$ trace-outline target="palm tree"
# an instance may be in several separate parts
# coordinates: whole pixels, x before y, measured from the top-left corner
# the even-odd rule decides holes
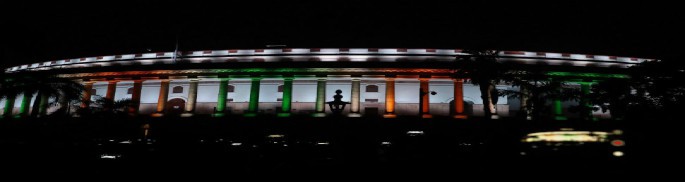
[[[129,98],[127,98],[115,101],[114,100],[99,96],[94,96],[94,98],[91,102],[88,107],[84,108],[80,108],[80,103],[74,103],[73,106],[78,108],[77,111],[80,116],[85,117],[92,116],[105,117],[109,117],[124,116],[128,113],[128,109],[132,104],[132,100]]]
[[[546,118],[544,116],[553,114],[551,108],[547,103],[552,99],[563,101],[578,101],[581,96],[581,92],[580,89],[574,88],[570,88],[563,82],[556,79],[551,79],[541,72],[529,71],[510,71],[502,78],[508,78],[507,82],[511,83],[513,87],[519,87],[519,90],[500,90],[498,95],[504,95],[513,98],[520,98],[523,106],[522,111],[527,120]]]
[[[504,64],[499,63],[497,60],[498,51],[492,50],[464,50],[463,52],[471,55],[465,56],[461,56],[457,58],[457,76],[463,78],[468,78],[472,84],[480,86],[481,97],[483,101],[483,108],[486,118],[497,118],[496,105],[498,101],[497,90],[495,86],[501,81],[503,75],[507,69]]]
[[[7,75],[3,73],[0,73],[0,99],[5,99],[4,113],[2,117],[4,118],[8,118],[11,116],[13,107],[14,107],[14,103],[16,96],[20,94],[21,92],[14,88],[15,83],[15,79],[13,78],[7,77]]]
[[[36,94],[38,98],[34,100],[32,116],[35,117],[47,115],[47,105],[56,105],[47,102],[51,99],[60,103],[60,110],[68,110],[68,102],[80,100],[82,96],[83,88],[81,84],[69,79],[53,76],[41,76],[19,75],[9,77],[8,75],[4,75],[5,77],[0,87],[0,94],[4,98],[14,98],[21,93],[25,95],[32,95]],[[29,114],[27,110],[25,114]]]
[[[644,62],[630,68],[630,79],[613,79],[601,81],[592,88],[591,101],[595,104],[600,106],[603,112],[610,111],[612,118],[617,119],[627,118],[636,116],[653,118],[655,116],[671,118],[680,118],[679,114],[685,100],[685,85],[682,81],[685,77],[685,66],[674,61],[659,61]]]

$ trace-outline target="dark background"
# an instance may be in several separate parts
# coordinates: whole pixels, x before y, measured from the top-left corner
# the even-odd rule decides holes
[[[676,4],[638,3],[624,1],[614,2],[570,1],[517,2],[475,1],[381,1],[348,0],[344,1],[259,1],[237,2],[232,1],[212,2],[195,1],[174,3],[166,1],[103,3],[35,2],[5,3],[0,12],[2,32],[0,60],[3,67],[27,63],[69,58],[144,52],[173,51],[178,36],[180,50],[197,50],[243,48],[263,48],[268,44],[282,44],[291,47],[339,47],[474,48],[581,53],[667,59],[676,59],[682,57],[680,48],[683,41],[685,10]]]

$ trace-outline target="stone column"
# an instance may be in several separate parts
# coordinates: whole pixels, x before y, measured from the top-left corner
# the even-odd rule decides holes
[[[32,94],[28,92],[24,92],[23,95],[21,104],[19,112],[19,117],[27,117],[29,113],[30,102],[32,97]]]
[[[462,119],[466,119],[467,117],[468,116],[464,113],[463,88],[463,79],[454,79],[454,102],[455,106],[454,115],[455,113],[454,118]]]
[[[185,117],[193,116],[195,111],[197,97],[197,93],[199,81],[199,79],[190,79],[189,82],[189,87],[186,105],[185,108],[185,112],[180,116]]]
[[[131,105],[129,108],[129,114],[135,116],[136,114],[137,116],[139,112],[141,95],[142,87],[143,80],[134,80],[133,83],[133,91],[131,101]]]
[[[562,102],[560,98],[554,98],[553,103],[553,109],[554,119],[557,120],[567,120],[566,116],[564,115]],[[559,88],[561,93],[562,91],[563,93],[563,88]]]
[[[395,110],[395,78],[386,78],[386,82],[385,103],[385,112],[384,117],[387,118],[394,118],[396,117]]]
[[[15,97],[14,95],[10,95],[6,97],[5,105],[4,109],[3,118],[11,118],[14,106],[15,101]]]
[[[292,96],[293,78],[291,77],[284,77],[284,81],[283,90],[282,95],[283,93],[282,100],[282,105],[280,113],[278,113],[278,116],[285,117],[290,116],[292,100]]]
[[[160,83],[160,89],[158,97],[158,101],[156,111],[154,114],[151,115],[154,117],[160,117],[164,115],[168,98],[169,88],[170,80],[168,79],[162,79]]]
[[[105,97],[107,99],[114,101],[116,92],[117,81],[110,81],[108,82],[107,91]]]
[[[350,117],[360,117],[360,85],[361,79],[359,78],[352,78],[351,93],[351,98]]]
[[[216,117],[223,117],[225,114],[226,106],[227,94],[227,90],[229,79],[230,78],[220,78],[219,90],[217,100],[217,106],[214,115]]]
[[[116,91],[117,81],[108,81],[107,90],[105,97],[105,98],[112,103],[107,103],[107,105],[103,107],[108,111],[113,109],[113,103],[117,101],[115,101],[115,97]]]
[[[429,87],[429,78],[420,78],[420,101],[419,105],[420,115],[423,118],[431,118],[430,111],[430,107],[429,96],[430,92]]]
[[[326,82],[326,78],[319,77],[317,81],[317,90],[315,110],[316,111],[315,116],[317,117],[321,117],[325,116],[325,102]]]
[[[82,102],[80,107],[83,108],[87,108],[90,106],[91,98],[92,91],[94,82],[88,81],[86,82],[84,82],[84,88]]]
[[[43,117],[47,115],[48,105],[49,104],[48,101],[49,98],[47,94],[43,93],[40,96],[40,100],[38,110],[38,117]]]
[[[248,108],[248,112],[244,115],[248,117],[253,117],[257,115],[258,111],[259,99],[260,85],[261,77],[252,77],[251,80],[251,85],[249,103]]]
[[[592,105],[588,97],[589,97],[591,85],[593,83],[589,82],[582,82],[580,83],[581,87],[581,91],[583,95],[583,97],[580,104],[583,108],[581,111],[581,119],[591,120],[595,120],[592,114]]]

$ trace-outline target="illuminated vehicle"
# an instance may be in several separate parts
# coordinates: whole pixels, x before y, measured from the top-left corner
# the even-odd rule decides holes
[[[569,129],[565,129],[560,131],[551,131],[537,132],[529,133],[521,139],[522,149],[519,155],[530,157],[541,157],[547,159],[614,159],[623,158],[625,154],[625,142],[622,138],[622,130],[615,130],[611,132],[601,131],[574,131]]]

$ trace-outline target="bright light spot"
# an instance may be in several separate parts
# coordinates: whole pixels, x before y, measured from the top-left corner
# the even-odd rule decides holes
[[[624,144],[626,143],[622,140],[613,140],[611,143],[611,145],[618,147],[626,145]]]
[[[391,143],[392,142],[385,141],[380,143],[383,145],[390,145]]]
[[[520,155],[526,155],[526,152],[520,152]]]
[[[280,138],[284,137],[284,135],[276,134],[273,134],[271,135],[266,136],[269,138]]]
[[[529,134],[525,137],[524,142],[542,142],[540,141],[549,142],[603,142],[607,141],[607,137],[608,133],[607,132],[593,131],[552,131],[548,132],[538,132]]]
[[[116,140],[110,139],[109,142],[114,142]]]
[[[613,156],[617,157],[621,157],[625,155],[624,154],[622,151],[614,151],[613,154]]]
[[[407,135],[412,136],[422,135],[425,133],[422,131],[407,131]]]
[[[115,159],[121,157],[121,155],[113,155],[107,154],[103,154],[99,156],[101,157],[99,158],[104,159]]]
[[[621,130],[616,129],[618,130],[613,130],[613,134],[618,135],[622,135],[623,133],[623,131]]]
[[[241,143],[231,143],[232,146],[240,146],[243,144]]]
[[[129,144],[133,143],[129,140],[124,141],[118,142],[121,144]]]
[[[317,145],[329,145],[329,142],[318,142]]]

